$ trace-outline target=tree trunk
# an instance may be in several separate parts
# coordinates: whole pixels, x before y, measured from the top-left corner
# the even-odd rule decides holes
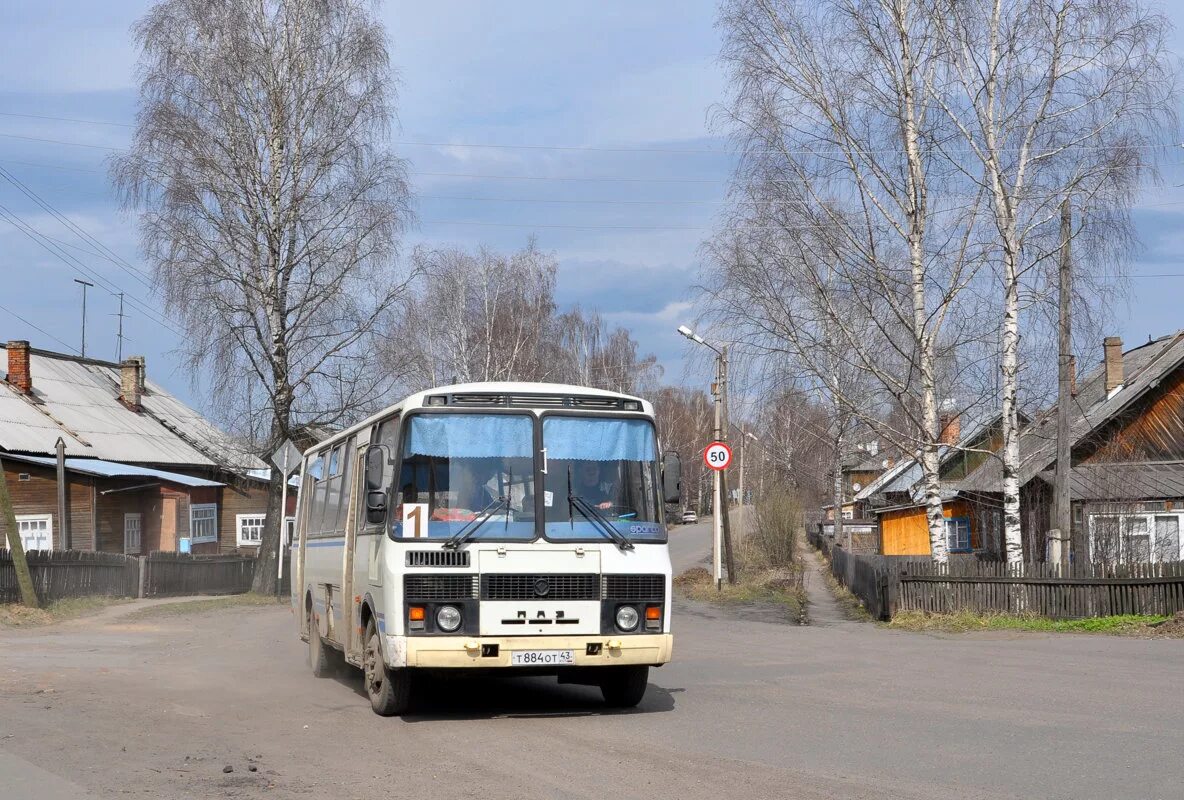
[[[1006,252],[1005,257],[1005,299],[1002,338],[1001,370],[1002,374],[1002,420],[1004,441],[1002,450],[1003,494],[1003,523],[1006,561],[1010,564],[1022,563],[1024,559],[1021,528],[1019,492],[1019,430],[1017,406],[1018,371],[1018,315],[1019,311],[1018,282],[1014,252]]]
[[[31,608],[39,608],[40,604],[34,588],[8,489],[2,462],[0,462],[0,516],[6,529],[8,545],[11,553],[21,597],[22,604]]]
[[[267,516],[257,557],[251,591],[260,594],[272,595],[278,591],[277,560],[280,554],[281,534],[286,509],[280,508],[285,476],[280,474],[280,469],[271,464],[268,491]],[[274,449],[290,437],[290,415],[292,391],[287,387],[276,393],[276,416],[273,420],[270,440]],[[286,386],[286,375],[282,384]]]
[[[832,530],[834,543],[843,547],[843,519],[842,515],[843,499],[843,488],[842,467],[844,438],[837,420],[835,425],[839,427],[834,442],[832,499],[833,509],[833,523]]]

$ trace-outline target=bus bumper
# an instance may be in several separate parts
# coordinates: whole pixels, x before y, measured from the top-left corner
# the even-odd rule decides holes
[[[661,665],[672,660],[673,634],[636,634],[618,636],[587,635],[583,636],[506,637],[472,636],[449,637],[439,636],[412,637],[388,636],[387,659],[390,667],[437,668],[517,668],[512,662],[513,651],[572,650],[574,661],[563,666],[589,667],[631,665]]]

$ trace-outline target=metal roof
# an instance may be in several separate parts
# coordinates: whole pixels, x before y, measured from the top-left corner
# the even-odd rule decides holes
[[[1075,500],[1102,501],[1119,501],[1184,498],[1184,462],[1142,462],[1077,465],[1070,470],[1070,495]],[[1040,472],[1039,477],[1051,485],[1055,479],[1055,470]]]
[[[29,357],[34,396],[27,399],[6,383],[0,384],[0,450],[53,454],[58,437],[64,440],[67,455],[122,462],[195,466],[216,466],[236,471],[267,466],[259,459],[243,451],[233,439],[154,382],[147,380],[140,413],[130,410],[119,401],[120,365],[31,349]]]
[[[227,484],[172,472],[96,459],[76,458],[67,457],[64,461],[65,468],[71,472],[102,477],[150,478],[192,487],[221,487]],[[2,459],[19,462],[36,464],[56,468],[56,458],[15,454],[4,454]]]
[[[1075,447],[1099,428],[1159,384],[1160,380],[1184,362],[1184,331],[1179,331],[1123,353],[1125,381],[1123,385],[1108,394],[1105,388],[1105,369],[1102,363],[1081,383],[1073,404],[1070,428],[1071,447]],[[1056,409],[1054,405],[1021,431],[1019,442],[1020,459],[1019,482],[1021,487],[1052,465],[1056,457]],[[959,483],[959,487],[970,492],[1000,492],[1002,484],[1002,465],[998,459],[989,459]]]

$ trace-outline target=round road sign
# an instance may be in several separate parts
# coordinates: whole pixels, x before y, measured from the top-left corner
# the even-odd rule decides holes
[[[703,458],[707,467],[714,470],[723,470],[730,464],[732,457],[732,452],[729,446],[725,443],[716,441],[708,445],[703,452]]]

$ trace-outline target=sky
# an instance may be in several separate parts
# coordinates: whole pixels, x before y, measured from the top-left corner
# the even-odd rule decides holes
[[[733,158],[712,120],[712,107],[726,96],[714,2],[400,2],[380,4],[399,78],[399,116],[392,137],[394,150],[408,161],[418,220],[402,246],[405,253],[418,244],[518,249],[532,236],[559,261],[558,301],[600,310],[609,322],[629,327],[644,352],[656,353],[670,383],[702,383],[700,365],[686,366],[687,344],[674,329],[695,320],[694,287],[700,274],[700,248],[722,207]],[[26,338],[39,347],[76,352],[81,346],[81,289],[75,277],[97,284],[88,292],[87,355],[114,359],[119,292],[125,292],[124,355],[145,354],[151,377],[200,407],[203,389],[176,352],[182,338],[163,314],[138,251],[134,217],[120,210],[106,179],[106,159],[130,140],[135,111],[135,58],[128,28],[150,7],[148,2],[7,0],[0,7],[0,163],[28,192],[0,178],[0,340]],[[1134,213],[1142,248],[1131,267],[1130,300],[1115,313],[1114,328],[1129,344],[1184,327],[1179,299],[1184,287],[1184,147],[1168,156],[1161,185],[1148,187]],[[1184,52],[1184,3],[1161,6],[1174,24],[1175,52]],[[37,242],[33,231],[52,239],[56,255]]]

